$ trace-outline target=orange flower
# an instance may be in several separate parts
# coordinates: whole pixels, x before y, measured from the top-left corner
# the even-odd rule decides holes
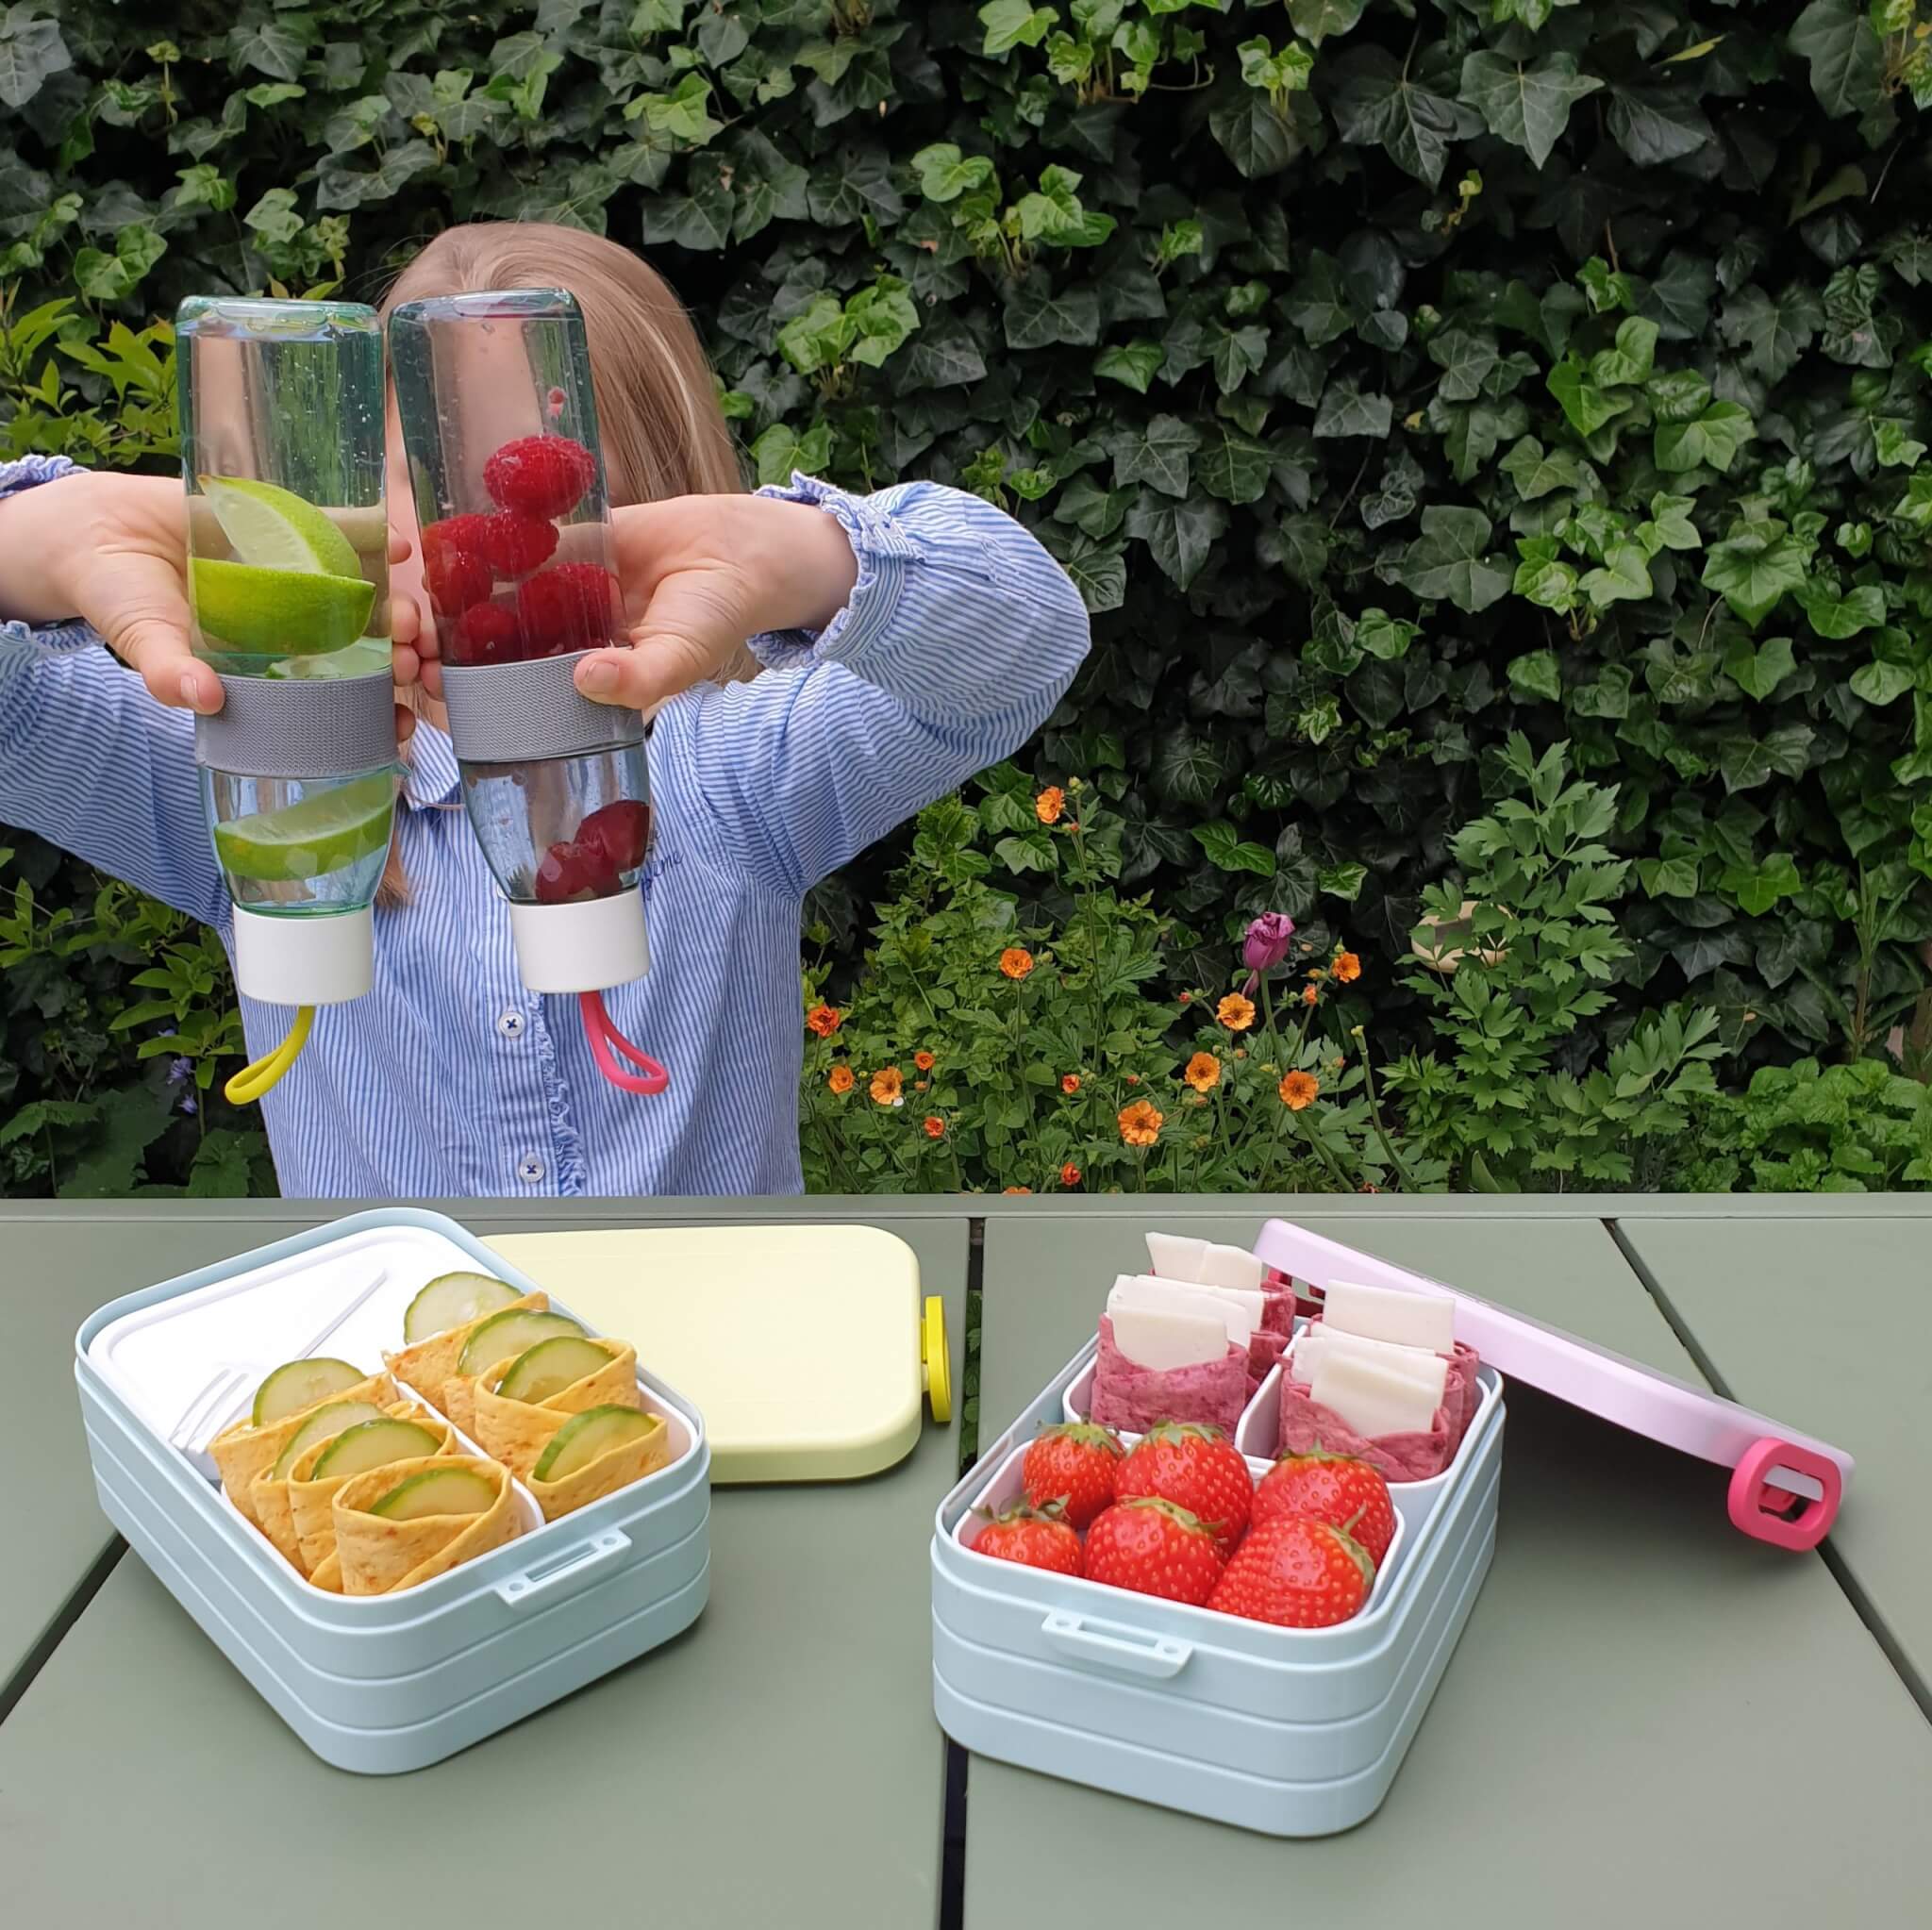
[[[1255,1023],[1256,1007],[1251,1000],[1240,993],[1229,993],[1221,999],[1216,1009],[1216,1016],[1220,1023],[1231,1032],[1240,1032],[1247,1029]]]
[[[936,1063],[935,1057],[931,1052],[923,1050],[915,1053],[914,1057],[915,1066],[922,1072],[930,1072]]]
[[[1196,1052],[1190,1059],[1183,1074],[1184,1082],[1193,1089],[1197,1094],[1204,1095],[1219,1083],[1222,1073],[1220,1062],[1213,1055],[1204,1052]]]
[[[1337,955],[1333,965],[1334,976],[1342,983],[1352,983],[1361,976],[1361,964],[1357,955],[1346,950]]]
[[[827,1084],[833,1093],[842,1095],[851,1091],[856,1082],[851,1066],[841,1063],[832,1068],[827,1076]]]
[[[1292,1111],[1300,1111],[1309,1106],[1319,1094],[1320,1087],[1318,1079],[1311,1073],[1298,1070],[1288,1073],[1281,1080],[1278,1090],[1282,1102]]]
[[[999,961],[999,969],[1003,974],[1015,981],[1023,980],[1034,968],[1034,960],[1031,954],[1024,948],[1013,947],[1003,950]]]
[[[1130,1104],[1118,1114],[1119,1130],[1124,1142],[1131,1146],[1147,1147],[1156,1143],[1164,1122],[1163,1114],[1148,1101],[1141,1100]]]
[[[838,1030],[842,1022],[842,1013],[836,1008],[822,1004],[813,1007],[806,1016],[805,1023],[808,1029],[821,1039],[828,1039]]]
[[[1030,1188],[1023,1186],[1013,1186],[1003,1189],[1003,1194],[1011,1196],[1030,1195],[1031,1191]]]
[[[1056,786],[1049,786],[1037,796],[1034,807],[1037,819],[1043,824],[1052,825],[1058,822],[1063,812],[1065,801],[1063,790]]]
[[[882,1106],[893,1105],[901,1100],[903,1090],[903,1076],[897,1066],[890,1066],[873,1074],[870,1084],[870,1095],[874,1102]]]
[[[923,1128],[927,1139],[937,1140],[943,1137],[945,1130],[945,1123],[942,1118],[936,1116],[927,1116],[923,1123]]]
[[[1070,1160],[1060,1169],[1059,1179],[1063,1188],[1072,1189],[1078,1186],[1082,1176],[1080,1168]]]
[[[1130,1073],[1124,1075],[1124,1082],[1132,1087],[1141,1084],[1141,1074]]]
[[[1178,997],[1178,1003],[1185,1005],[1191,1002],[1192,995],[1191,990],[1183,990]]]
[[[1068,1073],[1061,1078],[1060,1085],[1063,1093],[1070,1095],[1076,1093],[1081,1086],[1080,1075],[1074,1073]]]
[[[914,1082],[914,1091],[924,1091],[927,1090],[930,1082],[924,1079],[921,1079]]]
[[[1320,998],[1320,992],[1317,985],[1311,984],[1305,988],[1303,995],[1303,1003],[1307,1006],[1311,1007],[1319,1004]]]

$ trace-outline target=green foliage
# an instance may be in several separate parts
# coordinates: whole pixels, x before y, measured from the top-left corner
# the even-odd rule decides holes
[[[1096,615],[1097,651],[1037,753],[1045,773],[1134,772],[1119,796],[1121,885],[1183,932],[1181,983],[1206,979],[1248,915],[1271,906],[1308,923],[1341,903],[1365,947],[1393,956],[1454,861],[1446,837],[1507,789],[1504,745],[1567,740],[1579,777],[1617,776],[1617,816],[1596,839],[1631,869],[1617,922],[1630,947],[1551,1059],[1576,1075],[1626,1046],[1639,1013],[1707,1005],[1727,1052],[1774,1061],[1832,1045],[1862,997],[1873,1010],[1915,991],[1932,911],[1932,443],[1928,0],[1812,0],[1800,10],[1558,0],[558,0],[448,9],[438,0],[175,8],[164,39],[106,0],[0,8],[0,278],[11,299],[0,424],[7,444],[123,463],[166,453],[163,317],[185,292],[337,284],[362,295],[441,222],[507,216],[567,220],[646,247],[693,308],[758,476],[807,466],[862,488],[919,474],[977,489],[1027,521],[1063,561]],[[856,966],[855,928],[903,840],[820,896],[840,995]],[[1434,1048],[1433,999],[1386,973],[1373,980],[1375,1028],[1392,1052]],[[1850,910],[1864,874],[1899,865],[1889,933],[1866,957]],[[1018,873],[1015,921],[1055,925],[1058,875]]]
[[[1932,1087],[1890,1072],[1874,1059],[1824,1068],[1809,1058],[1789,1067],[1762,1067],[1742,1096],[1708,1094],[1694,1104],[1694,1158],[1674,1179],[1674,1190],[1782,1192],[1890,1191],[1932,1186]]]

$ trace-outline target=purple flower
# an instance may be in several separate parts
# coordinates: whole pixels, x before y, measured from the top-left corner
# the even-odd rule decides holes
[[[192,1059],[185,1057],[177,1057],[171,1060],[168,1075],[168,1084],[173,1085],[179,1084],[192,1077],[193,1066]]]
[[[1243,948],[1243,960],[1250,972],[1244,995],[1252,997],[1258,985],[1260,975],[1277,966],[1288,954],[1295,927],[1292,920],[1285,914],[1270,912],[1256,918],[1248,926]]]
[[[185,1115],[192,1117],[198,1112],[198,1099],[192,1093],[183,1097],[179,1103],[179,1110]]]

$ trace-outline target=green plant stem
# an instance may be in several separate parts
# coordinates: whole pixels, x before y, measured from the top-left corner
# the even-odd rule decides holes
[[[1374,1080],[1364,1029],[1357,1026],[1353,1034],[1361,1048],[1365,1090],[1375,1133],[1395,1170],[1405,1191],[1413,1190],[1413,1183],[1384,1125]]]

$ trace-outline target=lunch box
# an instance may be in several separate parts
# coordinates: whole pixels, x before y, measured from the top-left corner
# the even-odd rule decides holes
[[[427,1581],[384,1596],[348,1597],[315,1588],[170,1439],[212,1376],[230,1371],[245,1397],[264,1372],[287,1359],[329,1353],[375,1371],[402,1343],[403,1313],[418,1289],[439,1274],[462,1269],[496,1275],[525,1294],[542,1289],[446,1216],[398,1206],[361,1213],[115,1300],[85,1321],[76,1337],[75,1375],[101,1507],[184,1608],[317,1756],[341,1769],[378,1775],[417,1769],[451,1755],[651,1650],[691,1624],[705,1606],[708,1587],[709,1453],[700,1411],[640,1363],[641,1400],[671,1427],[671,1461],[633,1484],[547,1524],[527,1489],[515,1484],[525,1530],[508,1543]]]
[[[1086,1415],[1098,1343],[1091,1339],[990,1447],[938,1508],[931,1549],[934,1711],[948,1736],[978,1755],[1271,1836],[1317,1837],[1345,1830],[1372,1816],[1386,1796],[1449,1662],[1492,1561],[1501,1487],[1506,1374],[1732,1471],[1730,1519],[1740,1530],[1785,1549],[1814,1547],[1833,1520],[1853,1462],[1839,1450],[1580,1339],[1278,1220],[1268,1222],[1253,1251],[1311,1305],[1337,1279],[1444,1294],[1457,1301],[1456,1336],[1481,1356],[1479,1404],[1447,1469],[1427,1480],[1390,1483],[1399,1526],[1361,1611],[1324,1630],[1285,1629],[989,1557],[974,1552],[979,1508],[996,1509],[1019,1495],[1024,1448],[1043,1425]],[[1283,1368],[1275,1366],[1246,1403],[1234,1438],[1257,1479],[1276,1456]],[[1108,1282],[1093,1283],[1096,1329]]]

